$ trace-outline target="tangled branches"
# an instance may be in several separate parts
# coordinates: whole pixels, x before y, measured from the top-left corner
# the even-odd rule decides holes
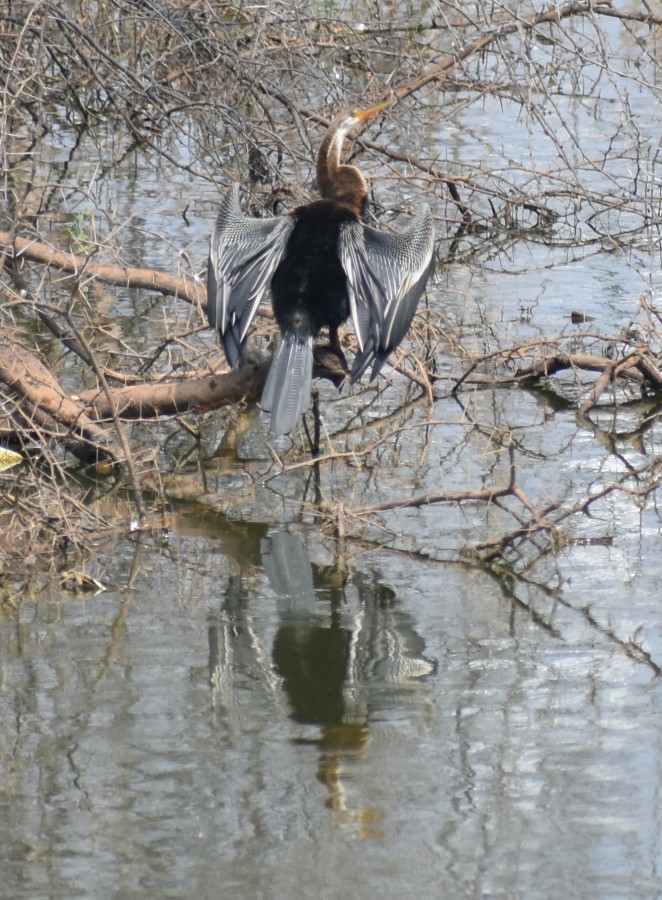
[[[487,564],[527,572],[532,557],[560,547],[597,504],[617,495],[645,504],[657,485],[657,394],[662,386],[658,284],[661,186],[656,123],[642,114],[660,101],[656,71],[661,20],[646,5],[623,11],[608,2],[570,2],[543,9],[536,4],[437,3],[416,18],[354,20],[286,4],[256,9],[211,2],[108,0],[104,3],[14,0],[0,15],[0,141],[4,189],[0,215],[2,329],[0,333],[1,434],[31,460],[31,483],[49,485],[43,507],[51,521],[54,496],[62,499],[66,533],[38,546],[83,546],[101,527],[85,499],[99,489],[72,480],[72,466],[99,460],[133,490],[134,508],[121,514],[144,525],[182,489],[175,475],[194,454],[204,472],[218,458],[234,458],[253,493],[262,482],[272,491],[316,465],[344,501],[335,506],[319,485],[316,509],[346,536],[375,526],[416,553],[426,549],[418,529],[406,541],[406,512],[427,517],[438,505],[486,510],[485,520],[469,529],[451,554],[468,551]],[[342,400],[330,388],[324,401],[326,444],[314,465],[291,448],[245,455],[239,411],[259,397],[265,370],[261,358],[240,373],[228,373],[203,322],[205,256],[218,189],[237,179],[248,188],[247,207],[254,215],[280,214],[313,193],[312,151],[333,110],[393,94],[401,101],[391,116],[356,148],[373,187],[371,213],[383,228],[425,194],[437,221],[439,263],[436,280],[396,369],[405,375]],[[565,484],[563,497],[531,476],[551,452],[533,451],[509,417],[509,406],[532,399],[527,422],[537,435],[562,411],[591,443],[591,453],[607,453],[620,467],[615,476]],[[41,501],[7,488],[7,515],[16,528]],[[265,307],[254,338],[256,350],[269,350],[273,324]],[[535,422],[536,403],[545,408],[544,422]],[[320,358],[318,373],[337,379]],[[499,512],[498,536],[486,532]],[[645,465],[629,455],[649,450]],[[384,479],[373,485],[370,473],[379,468]]]

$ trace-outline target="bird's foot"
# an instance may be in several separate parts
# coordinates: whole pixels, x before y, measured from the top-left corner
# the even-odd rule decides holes
[[[314,347],[314,368],[313,373],[314,377],[329,379],[337,388],[340,388],[348,376],[349,372],[348,364],[345,356],[339,345],[325,344]]]

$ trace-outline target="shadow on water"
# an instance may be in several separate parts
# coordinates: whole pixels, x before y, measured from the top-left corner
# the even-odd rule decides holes
[[[250,591],[245,590],[239,577],[230,587],[218,620],[209,626],[210,674],[216,708],[226,711],[237,703],[236,694],[243,679],[255,679],[264,693],[281,692],[287,700],[291,720],[303,726],[314,726],[314,735],[294,738],[295,742],[315,746],[318,752],[317,778],[327,789],[326,805],[335,810],[343,810],[342,763],[363,753],[369,741],[371,717],[406,700],[403,692],[416,680],[429,678],[437,672],[437,662],[424,655],[425,642],[408,613],[399,608],[395,592],[374,577],[355,574],[356,601],[351,604],[346,596],[346,576],[335,566],[314,566],[299,536],[285,531],[274,531],[260,540],[261,564],[276,598],[278,622],[270,646],[270,664],[265,664],[265,650],[249,622]]]

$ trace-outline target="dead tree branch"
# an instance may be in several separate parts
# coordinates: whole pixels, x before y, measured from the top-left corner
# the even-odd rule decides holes
[[[6,327],[0,325],[0,379],[18,399],[13,414],[20,422],[20,426],[29,431],[35,424],[40,430],[46,429],[65,444],[76,456],[87,461],[95,456],[111,459],[115,463],[122,461],[124,455],[121,448],[107,430],[91,420],[83,404],[66,393],[44,362]]]
[[[56,250],[42,242],[13,235],[9,232],[0,232],[0,248],[5,255],[17,260],[25,259],[51,266],[80,278],[92,277],[106,284],[131,289],[151,290],[166,296],[173,296],[203,308],[206,306],[206,290],[205,285],[189,278],[174,276],[151,269],[95,263],[91,255],[85,256]]]
[[[455,53],[448,54],[441,62],[432,67],[418,78],[396,90],[396,96],[401,99],[416,92],[429,83],[440,80],[450,71],[458,66],[461,62],[474,55],[485,50],[495,42],[518,31],[529,31],[544,23],[558,23],[568,17],[590,14],[599,6],[611,6],[611,0],[587,0],[587,2],[570,2],[558,7],[553,8],[524,19],[517,16],[509,17],[507,21],[483,33],[476,38],[469,41]]]

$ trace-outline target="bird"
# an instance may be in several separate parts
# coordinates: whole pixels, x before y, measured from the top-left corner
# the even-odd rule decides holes
[[[207,315],[210,326],[218,332],[229,364],[236,369],[244,362],[248,333],[261,301],[270,291],[273,313],[281,334],[280,344],[271,363],[260,404],[270,419],[270,432],[276,436],[290,434],[308,408],[312,387],[314,341],[323,327],[328,327],[329,345],[348,369],[338,336],[339,327],[351,318],[358,344],[350,375],[352,385],[369,369],[371,382],[407,333],[433,266],[434,228],[430,208],[425,204],[407,229],[398,233],[385,232],[362,222],[368,195],[367,181],[356,166],[342,163],[343,143],[353,130],[394,103],[392,99],[366,109],[346,109],[332,121],[320,145],[316,166],[318,197],[284,215],[256,219],[242,213],[239,186],[235,184],[223,196],[210,242],[207,281]]]

